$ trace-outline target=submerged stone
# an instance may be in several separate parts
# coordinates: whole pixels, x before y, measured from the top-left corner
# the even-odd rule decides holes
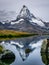
[[[7,49],[2,45],[0,45],[0,65],[4,65],[11,64],[13,61],[14,63],[15,57],[15,56],[13,52]]]
[[[45,65],[49,65],[49,39],[45,39],[43,42],[41,49],[41,52],[42,60]]]
[[[41,53],[43,63],[46,65],[49,65],[49,53]]]
[[[49,39],[45,39],[43,42],[43,43],[41,47],[41,52],[44,52],[49,53]]]
[[[32,50],[28,48],[25,50],[25,53],[30,53]]]
[[[15,57],[14,53],[9,50],[5,50],[5,51],[0,60],[4,63],[9,64],[11,64],[13,61],[14,63]]]
[[[4,49],[2,45],[0,45],[0,53],[1,55],[4,51],[3,52]]]

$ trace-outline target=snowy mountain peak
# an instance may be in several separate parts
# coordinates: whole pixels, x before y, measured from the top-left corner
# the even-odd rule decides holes
[[[29,16],[30,14],[30,12],[26,6],[24,5],[20,12],[20,15],[23,16]]]
[[[17,17],[18,19],[21,18],[32,19],[30,18],[34,17],[34,15],[30,13],[29,9],[24,5],[23,6],[18,16]]]
[[[27,8],[24,4],[23,7],[23,8]]]
[[[16,18],[15,20],[9,21],[4,21],[2,22],[4,23],[0,22],[0,29],[7,29],[21,31],[28,32],[32,32],[40,34],[40,33],[44,34],[42,33],[49,33],[49,23],[44,22],[42,19],[36,17],[32,14],[30,12],[28,8],[24,5],[21,10],[19,14]],[[9,23],[6,23],[7,22]]]

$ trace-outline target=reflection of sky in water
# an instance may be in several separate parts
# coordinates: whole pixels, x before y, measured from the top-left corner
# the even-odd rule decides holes
[[[29,44],[31,46],[31,48],[33,48],[36,47],[36,49],[32,52],[29,55],[25,61],[22,61],[22,58],[20,57],[20,55],[19,55],[19,51],[17,50],[16,47],[8,43],[6,44],[6,41],[4,46],[8,49],[12,50],[16,56],[16,60],[11,65],[43,65],[42,60],[41,60],[41,56],[40,56],[40,48],[43,41],[43,40],[38,41],[37,43],[32,44],[32,41],[31,44]],[[14,41],[12,43],[15,43]],[[4,44],[4,42],[1,43]],[[16,42],[17,43],[17,42]],[[31,44],[32,44],[32,45]]]

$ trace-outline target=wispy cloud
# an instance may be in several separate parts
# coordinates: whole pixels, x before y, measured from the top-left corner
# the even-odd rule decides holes
[[[47,21],[49,21],[49,14],[48,16],[49,8],[49,0],[0,0],[0,10],[15,11],[17,12],[15,13],[19,13],[23,5],[26,5],[33,14],[35,14],[35,16],[42,18]],[[3,17],[5,14],[3,15],[2,13]],[[7,15],[7,14],[6,13],[6,15]]]
[[[7,11],[3,10],[1,11],[0,12],[0,21],[11,20],[16,18],[16,12],[12,11],[5,12]]]

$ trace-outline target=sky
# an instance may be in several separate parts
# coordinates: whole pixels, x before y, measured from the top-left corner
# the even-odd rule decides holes
[[[10,12],[11,15],[11,12],[13,12],[11,18],[12,16],[15,17],[17,16],[17,13],[18,15],[23,5],[26,5],[30,11],[32,13],[37,17],[41,18],[42,20],[47,21],[49,22],[49,0],[0,0],[0,19],[5,18],[3,20],[7,18],[10,18],[10,15],[8,13]],[[3,15],[4,15],[4,16],[3,17]]]

